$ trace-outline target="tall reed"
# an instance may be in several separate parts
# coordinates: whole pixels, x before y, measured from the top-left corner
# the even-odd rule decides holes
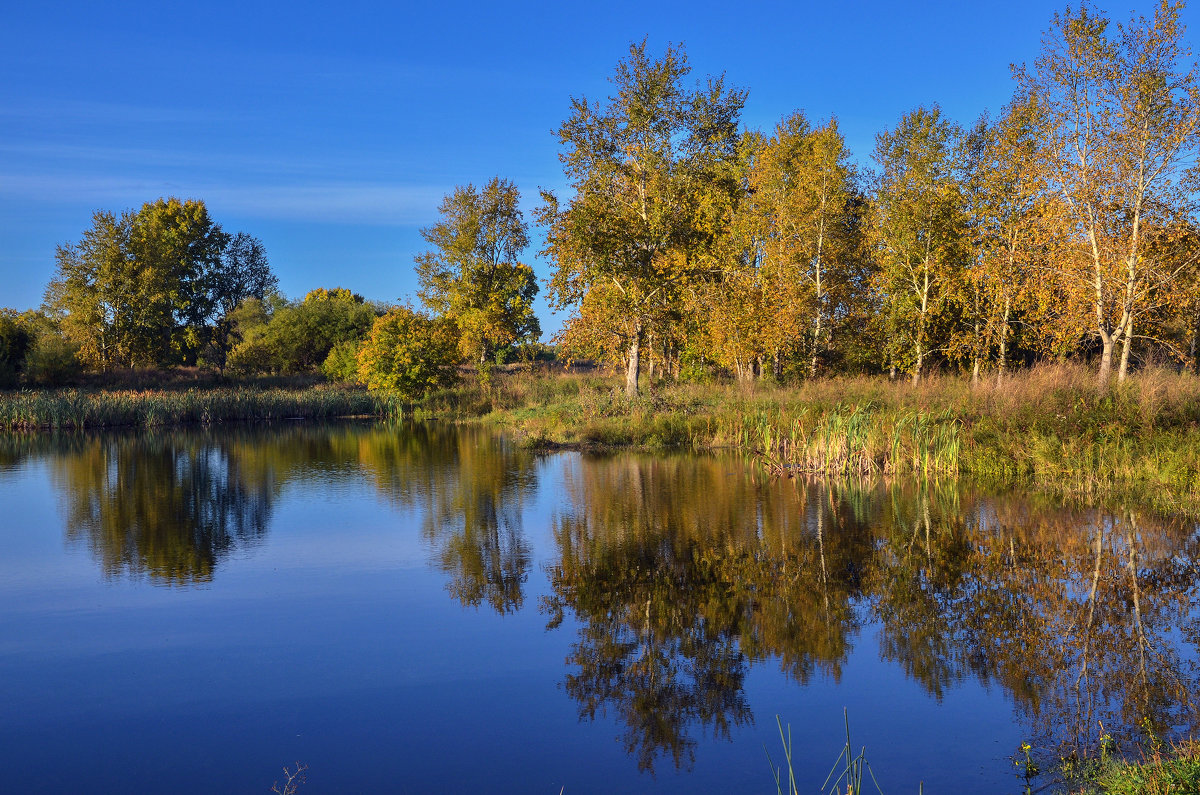
[[[844,709],[845,744],[821,787],[821,792],[831,795],[861,795],[868,774],[878,794],[882,795],[882,791],[867,760],[865,746],[856,755],[851,744],[848,720],[848,711]],[[777,714],[776,719],[784,754],[787,776],[786,784],[783,777],[783,767],[776,767],[768,750],[767,755],[774,777],[778,795],[800,795],[795,772],[794,748],[789,724],[786,734],[781,719]]]
[[[803,408],[790,415],[783,409],[773,412],[758,411],[734,416],[728,420],[733,426],[718,434],[735,445],[749,450],[759,457],[767,467],[779,474],[795,473],[837,475],[917,473],[924,475],[956,474],[959,470],[961,423],[947,411],[933,413],[914,409],[902,410],[882,409],[869,402],[864,405],[838,404],[828,411]]]
[[[197,423],[211,423],[242,420],[272,420],[293,418],[322,419],[351,416],[392,417],[399,413],[403,406],[363,391],[319,387],[299,390],[278,389],[220,388],[179,391],[164,390],[91,392],[78,390],[28,391],[0,394],[0,430],[75,429],[125,426],[147,427]]]

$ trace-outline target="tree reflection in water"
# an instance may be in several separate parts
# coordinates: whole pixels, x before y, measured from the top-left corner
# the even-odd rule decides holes
[[[621,741],[643,770],[668,757],[678,767],[691,766],[701,734],[722,738],[754,720],[743,687],[754,665],[777,666],[796,683],[837,682],[864,631],[874,634],[883,660],[897,664],[935,700],[968,678],[1005,689],[1032,734],[1067,751],[1089,752],[1102,732],[1132,736],[1147,718],[1160,735],[1200,729],[1196,700],[1200,540],[1196,523],[1125,506],[1078,510],[1021,495],[982,495],[958,484],[772,482],[732,457],[563,457],[564,486],[541,608],[554,628],[570,614],[578,626],[562,685],[585,720],[609,714],[620,724]],[[436,426],[334,425],[93,435],[0,437],[0,466],[13,467],[32,456],[45,459],[61,492],[67,537],[90,548],[108,577],[148,575],[153,581],[182,586],[210,580],[223,557],[261,542],[280,492],[289,483],[362,483],[421,518],[421,533],[453,599],[506,614],[522,608],[533,554],[521,521],[538,476],[533,456],[490,432]]]
[[[486,604],[501,614],[520,610],[533,554],[522,525],[524,502],[536,489],[535,457],[509,441],[483,430],[442,426],[414,426],[402,435],[364,435],[359,457],[365,469],[370,472],[379,490],[398,504],[420,509],[423,537],[433,546],[435,564],[450,577],[446,590],[463,605],[477,607]]]
[[[155,581],[179,585],[209,581],[219,560],[236,549],[252,547],[265,536],[275,499],[288,483],[360,482],[365,474],[376,489],[398,505],[417,509],[422,519],[422,533],[434,550],[434,561],[449,577],[448,591],[467,606],[486,604],[502,613],[520,609],[532,555],[521,524],[523,502],[535,486],[532,456],[490,433],[433,426],[350,425],[277,427],[243,426],[233,429],[50,436],[7,436],[0,440],[0,463],[17,463],[30,455],[47,457],[62,497],[68,539],[89,546],[108,577],[147,575]]]
[[[243,472],[234,448],[224,436],[219,441],[205,433],[181,433],[80,437],[73,449],[52,456],[52,472],[62,491],[68,540],[88,545],[108,577],[146,574],[153,579],[173,585],[210,581],[217,561],[235,549],[255,546],[265,534],[275,493],[272,484]]]
[[[749,666],[770,660],[800,684],[820,675],[836,682],[861,630],[874,625],[883,659],[897,663],[936,700],[967,676],[1004,687],[1033,731],[1066,751],[1089,752],[1103,731],[1131,735],[1147,717],[1158,732],[1196,729],[1197,525],[1128,509],[1074,510],[1015,496],[979,496],[956,486],[771,483],[727,458],[587,458],[568,470],[568,506],[555,524],[559,562],[549,567],[552,592],[542,603],[554,627],[570,612],[581,624],[563,689],[577,702],[582,719],[610,713],[622,727],[622,742],[645,770],[667,756],[679,767],[692,764],[698,730],[722,737],[753,718],[741,690]]]

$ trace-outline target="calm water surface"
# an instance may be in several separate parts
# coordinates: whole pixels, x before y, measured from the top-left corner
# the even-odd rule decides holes
[[[434,427],[298,425],[106,435],[0,437],[0,788],[14,792],[263,792],[297,759],[310,767],[302,792],[472,791],[533,793],[775,791],[766,752],[782,758],[776,715],[790,725],[802,791],[817,792],[844,741],[843,707],[885,793],[1019,793],[1012,757],[1022,740],[1040,750],[1091,749],[1104,730],[1124,741],[1147,716],[1162,733],[1196,728],[1199,535],[1195,524],[1128,506],[1087,509],[945,485],[772,482],[737,458],[529,453],[487,432]]]

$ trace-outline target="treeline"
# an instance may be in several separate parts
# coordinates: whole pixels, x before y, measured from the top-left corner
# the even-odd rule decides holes
[[[531,306],[538,287],[532,268],[515,260],[529,241],[514,185],[497,177],[481,189],[461,186],[444,199],[441,221],[421,231],[433,248],[416,259],[425,312],[408,306],[371,302],[345,288],[317,288],[296,301],[279,294],[262,242],[244,233],[226,234],[198,200],[160,199],[119,215],[99,210],[79,242],[58,247],[56,272],[40,311],[0,311],[0,386],[68,384],[83,368],[101,372],[130,368],[200,367],[234,378],[261,375],[322,373],[331,381],[358,383],[411,398],[455,381],[460,361],[472,361],[481,379],[487,379],[492,365],[519,354],[534,355],[541,330]]]
[[[232,313],[249,299],[261,301],[276,293],[277,280],[270,269],[261,241],[245,233],[228,234],[210,217],[203,201],[171,199],[158,200],[119,214],[98,210],[80,240],[57,247],[56,268],[40,310],[20,313],[8,309],[0,313],[0,385],[11,385],[19,380],[34,385],[53,385],[70,380],[83,367],[99,370],[205,364],[223,368],[231,342]]]
[[[876,137],[872,168],[856,166],[835,118],[815,122],[797,110],[766,134],[741,128],[746,93],[714,77],[693,85],[685,51],[671,46],[658,58],[636,43],[616,68],[613,95],[599,102],[577,97],[557,133],[569,199],[544,190],[536,215],[552,271],[548,297],[568,318],[556,341],[564,357],[604,360],[624,368],[627,393],[636,395],[642,375],[679,381],[716,374],[783,380],[841,372],[907,374],[915,383],[934,366],[1002,380],[1009,368],[1047,358],[1096,361],[1101,389],[1151,357],[1195,370],[1200,356],[1200,234],[1195,197],[1200,143],[1200,78],[1182,39],[1181,3],[1161,2],[1153,16],[1116,25],[1088,3],[1055,16],[1035,63],[1015,69],[1015,94],[1000,112],[962,128],[935,105],[913,109]],[[200,364],[230,374],[314,372],[412,396],[452,382],[461,363],[471,363],[485,382],[492,366],[536,345],[541,330],[531,305],[539,284],[521,257],[530,242],[515,185],[497,177],[482,187],[460,186],[443,199],[438,222],[421,231],[430,248],[415,259],[423,308],[370,303],[345,289],[318,289],[297,302],[280,297],[260,243],[248,234],[225,235],[200,202],[165,198],[119,216],[99,211],[79,243],[61,246],[43,312],[0,317],[0,378],[37,383],[78,361],[93,369]]]
[[[1016,94],[1000,113],[962,128],[935,106],[915,108],[876,138],[873,171],[856,169],[835,118],[816,122],[796,111],[768,134],[741,131],[739,119],[746,95],[715,77],[689,87],[687,57],[678,47],[655,59],[641,43],[616,67],[613,96],[599,102],[578,97],[558,132],[565,175],[574,195],[564,202],[548,191],[539,218],[548,230],[546,253],[555,266],[549,294],[556,305],[572,312],[561,342],[578,356],[601,356],[626,367],[628,393],[636,394],[641,368],[673,378],[720,366],[743,378],[853,371],[908,373],[915,383],[932,364],[967,369],[975,378],[1041,357],[1098,357],[1101,385],[1146,355],[1160,355],[1196,367],[1199,308],[1194,162],[1200,125],[1200,82],[1183,40],[1179,3],[1162,2],[1153,17],[1116,25],[1087,3],[1055,16],[1035,64],[1015,69]]]

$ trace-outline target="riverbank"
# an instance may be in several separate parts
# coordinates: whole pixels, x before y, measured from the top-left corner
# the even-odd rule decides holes
[[[752,453],[778,474],[969,476],[1017,483],[1026,482],[1089,499],[1104,495],[1148,499],[1167,507],[1200,505],[1200,378],[1165,370],[1148,370],[1101,394],[1089,369],[1068,366],[1043,366],[1015,374],[998,386],[992,381],[973,387],[966,378],[933,377],[916,387],[878,377],[831,378],[785,387],[762,384],[689,384],[664,386],[634,400],[623,397],[615,380],[596,375],[519,374],[499,381],[489,396],[467,388],[432,396],[423,409],[435,416],[475,417],[511,432],[533,447],[577,446],[587,448],[639,447],[652,449],[728,447]]]
[[[736,449],[752,455],[775,474],[966,476],[1033,485],[1082,498],[1114,497],[1147,500],[1165,508],[1193,510],[1200,504],[1200,377],[1159,369],[1143,371],[1102,394],[1088,369],[1069,365],[1039,367],[1016,373],[998,385],[991,381],[975,386],[955,376],[931,377],[919,386],[868,376],[821,379],[790,386],[718,383],[656,385],[634,400],[624,397],[618,378],[596,371],[573,373],[556,369],[498,372],[487,389],[467,379],[457,388],[434,393],[415,406],[358,389],[326,385],[294,386],[217,385],[182,389],[28,391],[0,393],[0,430],[59,430],[123,426],[146,427],[199,423],[300,418],[319,420],[350,416],[478,422],[505,430],[532,448]]]
[[[1169,746],[1151,736],[1148,749],[1141,752],[1140,761],[1113,759],[1102,752],[1100,759],[1063,763],[1062,769],[1071,785],[1068,790],[1075,795],[1167,795],[1171,793],[1200,793],[1200,743],[1193,740],[1186,740]]]

